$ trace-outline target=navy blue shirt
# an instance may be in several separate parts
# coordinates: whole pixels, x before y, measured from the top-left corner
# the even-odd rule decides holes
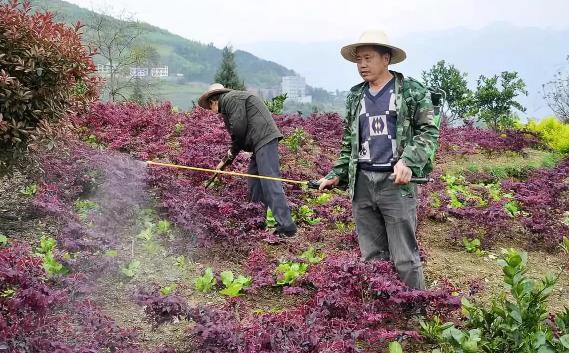
[[[359,115],[359,125],[360,147],[358,165],[361,169],[376,171],[392,171],[393,168],[391,163],[396,152],[396,132],[397,116],[395,104],[395,78],[393,78],[378,92],[374,95],[370,91],[368,86],[362,99],[362,108]]]

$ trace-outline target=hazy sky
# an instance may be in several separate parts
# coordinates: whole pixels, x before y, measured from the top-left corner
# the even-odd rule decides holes
[[[363,30],[369,28],[385,29],[393,37],[419,31],[432,31],[458,27],[477,29],[494,22],[504,22],[521,26],[534,26],[542,28],[561,29],[569,28],[569,0],[402,0],[398,1],[372,0],[207,0],[160,0],[66,0],[86,8],[98,10],[104,8],[116,11],[125,9],[137,19],[168,30],[184,37],[206,43],[212,42],[220,48],[230,42],[237,48],[242,44],[264,41],[289,41],[302,43],[343,39],[348,40],[356,39]]]

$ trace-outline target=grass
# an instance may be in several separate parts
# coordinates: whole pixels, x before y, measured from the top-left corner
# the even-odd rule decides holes
[[[201,94],[206,90],[207,86],[206,84],[194,82],[181,84],[176,82],[164,80],[152,80],[150,94],[146,93],[146,87],[143,91],[145,98],[149,98],[160,101],[169,101],[172,103],[172,107],[176,107],[181,111],[191,110],[192,106],[192,101],[196,102]],[[127,98],[132,96],[132,88],[126,88],[121,93]],[[105,95],[104,97],[105,100],[109,98]]]
[[[550,168],[556,165],[563,157],[560,153],[538,150],[528,150],[525,156],[518,153],[506,153],[501,155],[489,157],[484,154],[471,155],[460,158],[456,158],[449,162],[437,165],[437,169],[443,170],[445,174],[457,175],[464,171],[479,172],[486,172],[498,178],[514,177],[518,178],[522,178],[531,170],[541,168]]]
[[[172,82],[167,82],[165,81],[160,83],[160,85],[156,94],[160,99],[169,100],[171,101],[173,107],[177,107],[183,110],[187,110],[192,108],[192,101],[196,102],[201,94],[205,91],[206,87],[204,84],[195,83],[179,84]]]

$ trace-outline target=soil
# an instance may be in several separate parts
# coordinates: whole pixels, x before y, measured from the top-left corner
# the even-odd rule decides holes
[[[481,282],[483,290],[472,298],[473,301],[488,304],[501,292],[505,290],[502,271],[497,262],[501,249],[510,248],[519,248],[526,244],[512,239],[500,243],[491,249],[487,249],[485,256],[479,256],[475,254],[466,252],[464,248],[451,242],[448,237],[451,225],[447,223],[439,223],[432,221],[427,221],[419,227],[418,234],[422,246],[429,256],[425,265],[425,275],[431,286],[436,286],[439,282],[447,280],[459,288],[468,291],[469,286],[475,282]],[[538,279],[543,278],[547,273],[560,274],[558,281],[549,301],[550,312],[558,312],[569,306],[569,273],[564,267],[569,257],[561,252],[551,253],[539,250],[530,251],[528,251],[528,274],[531,278]]]

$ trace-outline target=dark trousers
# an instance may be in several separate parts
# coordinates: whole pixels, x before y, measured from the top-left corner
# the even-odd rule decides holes
[[[282,228],[286,229],[290,229],[295,227],[281,182],[264,179],[249,178],[248,183],[250,200],[254,202],[262,202],[267,207],[271,209],[275,219]],[[281,178],[278,148],[278,140],[276,139],[263,146],[252,155],[247,173],[258,175]]]
[[[375,259],[392,260],[401,279],[410,287],[420,289],[425,289],[423,270],[415,235],[417,223],[417,204],[415,196],[402,196],[400,187],[387,178],[391,173],[374,172],[361,170],[358,173],[354,192],[353,207],[353,213],[356,224],[359,244],[363,260]]]

